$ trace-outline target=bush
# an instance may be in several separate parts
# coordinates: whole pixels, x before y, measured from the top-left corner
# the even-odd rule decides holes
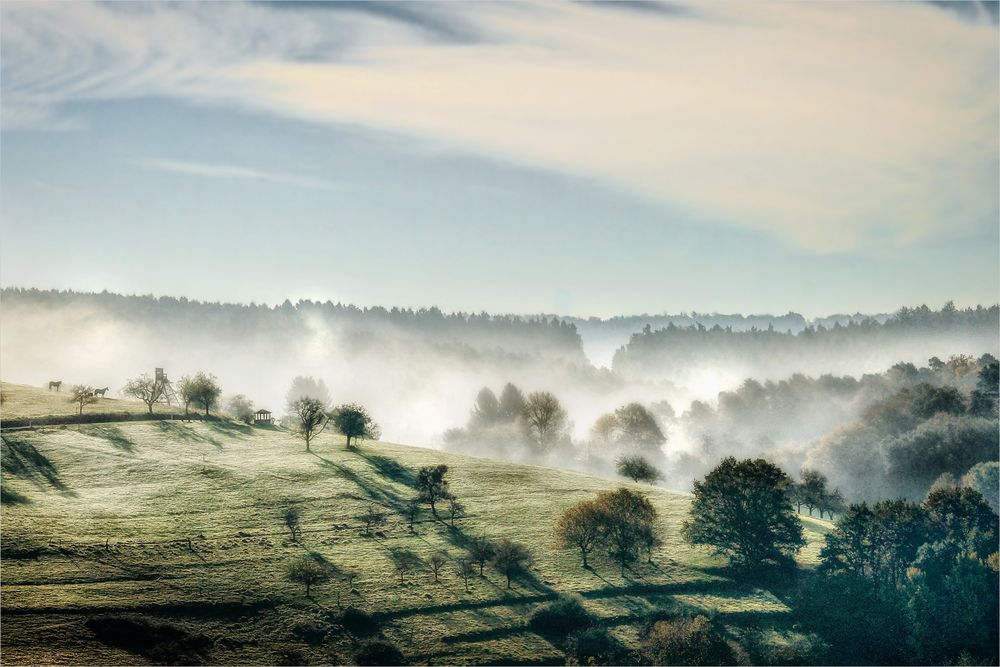
[[[373,640],[364,643],[359,649],[355,656],[355,664],[360,666],[375,665],[406,665],[405,659],[402,653],[396,646],[389,642],[384,640]]]
[[[580,665],[612,665],[629,663],[626,648],[603,627],[593,627],[573,632],[567,639],[567,662]]]
[[[592,620],[591,616],[584,606],[582,599],[579,595],[562,595],[554,601],[539,606],[531,613],[528,624],[532,631],[542,635],[564,636],[573,631],[590,625]]]
[[[364,611],[354,607],[347,607],[341,614],[338,620],[339,624],[347,631],[360,636],[366,636],[374,634],[379,630],[379,623],[376,617]]]
[[[301,639],[311,645],[317,645],[323,643],[329,631],[329,626],[323,623],[313,620],[305,620],[294,625],[292,631],[293,635]]]
[[[735,657],[731,648],[706,617],[700,615],[693,618],[678,618],[671,620],[659,620],[654,623],[643,641],[642,652],[642,659],[645,664],[654,665],[722,665],[733,664]]]

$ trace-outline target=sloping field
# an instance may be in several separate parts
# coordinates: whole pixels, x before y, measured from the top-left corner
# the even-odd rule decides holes
[[[78,415],[79,405],[71,401],[71,384],[63,383],[59,391],[26,385],[3,382],[0,386],[3,396],[3,402],[0,408],[0,415],[4,420],[27,419],[51,416],[63,416]],[[148,412],[147,406],[140,401],[116,398],[113,395],[116,388],[111,388],[105,397],[83,406],[83,414],[87,415],[100,413],[117,414],[127,413],[144,414]],[[154,405],[154,413],[165,414],[183,412],[183,407],[163,403]]]
[[[678,532],[689,503],[688,495],[644,487],[661,514],[664,542],[652,560],[621,577],[615,565],[595,559],[594,570],[583,570],[575,553],[555,550],[551,531],[558,513],[572,503],[622,484],[615,480],[378,442],[347,451],[341,438],[323,434],[309,452],[290,433],[220,422],[163,421],[61,427],[3,433],[2,649],[5,663],[143,663],[138,654],[97,638],[88,620],[106,613],[130,612],[170,623],[207,638],[209,659],[218,663],[275,663],[290,649],[298,651],[297,661],[319,663],[351,660],[362,632],[348,632],[333,623],[340,602],[380,615],[382,635],[400,646],[410,661],[445,663],[563,663],[563,649],[524,628],[531,608],[563,591],[581,592],[589,609],[627,643],[635,642],[634,621],[664,604],[716,611],[735,622],[748,617],[780,629],[791,626],[787,607],[771,592],[733,582],[706,552],[683,544]],[[503,577],[488,567],[484,577],[473,577],[468,594],[450,562],[437,584],[429,570],[415,572],[401,584],[388,558],[391,548],[409,548],[425,559],[438,548],[456,557],[471,537],[510,537],[528,544],[537,558],[530,576],[507,591]],[[464,502],[469,513],[452,528],[424,512],[412,533],[403,514],[419,466],[447,463],[453,492]],[[312,550],[336,567],[359,570],[353,591],[339,579],[315,588],[311,600],[282,577],[285,563]],[[367,538],[357,517],[371,502],[390,510],[390,524]],[[292,502],[302,507],[302,542],[292,543],[280,517]],[[813,558],[827,523],[805,521],[810,544],[802,558]],[[330,632],[322,642],[308,637],[318,629]]]

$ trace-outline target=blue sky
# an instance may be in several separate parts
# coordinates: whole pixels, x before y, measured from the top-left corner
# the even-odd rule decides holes
[[[591,315],[690,310],[820,313],[891,310],[903,304],[996,302],[998,291],[997,31],[995,6],[967,5],[959,13],[925,4],[830,3],[564,4],[218,4],[60,4],[8,2],[2,6],[2,139],[0,280],[2,284],[180,295],[194,298],[266,302],[305,297],[363,304]]]

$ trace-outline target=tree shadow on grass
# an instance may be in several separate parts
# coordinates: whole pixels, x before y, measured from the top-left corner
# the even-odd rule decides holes
[[[223,448],[223,444],[213,437],[203,435],[186,425],[171,421],[159,421],[157,424],[161,431],[183,441],[192,442],[204,443],[211,444],[221,451]]]
[[[68,488],[62,481],[54,464],[25,439],[12,435],[1,435],[2,449],[0,449],[0,469],[5,473],[17,476],[30,481],[40,488],[45,488],[46,484],[62,492],[69,492]]]
[[[411,488],[416,486],[416,476],[414,472],[394,459],[384,456],[375,454],[371,454],[363,450],[359,449],[355,452],[368,462],[377,473],[395,482]]]
[[[252,426],[239,422],[226,420],[210,421],[209,425],[212,430],[218,433],[232,437],[239,437],[243,439],[253,434],[254,430]]]
[[[135,453],[135,443],[127,437],[123,431],[117,427],[91,427],[81,432],[87,435],[94,437],[105,439],[117,449],[129,453]]]
[[[395,512],[400,513],[404,512],[408,499],[403,497],[397,492],[387,486],[376,485],[363,478],[354,471],[347,467],[336,463],[314,452],[309,452],[318,459],[317,464],[335,470],[339,476],[352,482],[360,489],[369,500],[390,509]]]

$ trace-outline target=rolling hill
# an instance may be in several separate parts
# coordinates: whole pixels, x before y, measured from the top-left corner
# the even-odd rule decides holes
[[[793,634],[791,612],[774,592],[729,579],[722,562],[680,540],[679,529],[690,502],[688,494],[643,486],[660,514],[664,540],[649,562],[620,577],[617,566],[597,559],[592,570],[582,569],[577,553],[555,549],[551,530],[559,512],[574,502],[625,484],[617,480],[377,441],[346,450],[342,438],[324,433],[307,453],[302,442],[287,432],[226,422],[161,421],[60,426],[3,432],[2,597],[4,663],[137,664],[156,657],[106,628],[136,620],[198,639],[202,657],[214,663],[349,663],[366,631],[341,625],[339,607],[353,606],[374,615],[380,627],[374,631],[399,646],[409,661],[422,663],[563,664],[564,647],[526,629],[530,610],[561,592],[579,592],[588,608],[628,646],[637,642],[637,624],[652,610],[677,607],[716,613],[728,625],[761,624],[776,643]],[[437,584],[428,570],[413,572],[401,585],[388,557],[392,548],[408,548],[425,558],[440,548],[454,559],[473,536],[514,538],[528,545],[536,558],[530,576],[516,580],[509,591],[499,573],[488,567],[483,578],[473,576],[468,593],[450,562]],[[404,515],[420,466],[447,463],[452,489],[468,510],[453,528],[424,511],[412,532]],[[360,573],[352,589],[339,578],[313,589],[312,600],[282,576],[287,563],[310,551],[337,569],[354,568]],[[368,537],[356,517],[372,503],[389,510],[390,522]],[[809,543],[800,555],[801,562],[814,563],[827,522],[803,518]],[[293,503],[301,508],[303,533],[300,542],[290,540],[281,515]]]

